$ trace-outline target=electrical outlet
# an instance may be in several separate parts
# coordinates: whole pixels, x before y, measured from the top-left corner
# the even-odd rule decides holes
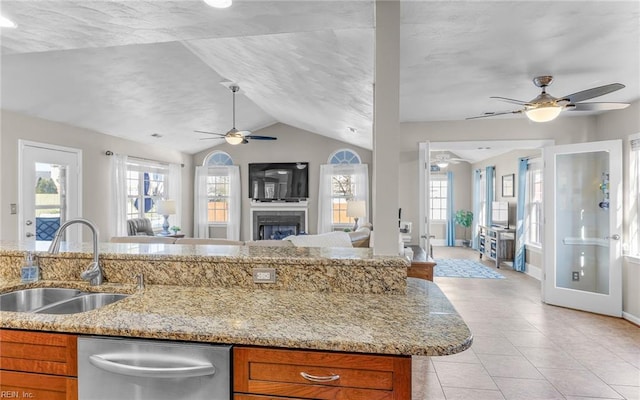
[[[276,272],[275,268],[253,268],[252,272],[253,278],[254,283],[276,283]]]
[[[575,281],[579,281],[580,279],[579,271],[572,271],[572,280]]]

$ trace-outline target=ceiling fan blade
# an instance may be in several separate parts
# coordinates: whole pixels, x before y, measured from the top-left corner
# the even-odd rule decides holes
[[[625,85],[618,83],[611,84],[589,89],[571,94],[563,97],[560,99],[567,99],[574,104],[578,102],[601,96],[621,89],[625,87]]]
[[[516,110],[516,111],[496,112],[485,112],[484,114],[479,116],[469,117],[466,118],[467,120],[474,119],[490,117],[502,115],[511,114],[519,114],[523,112],[523,110]]]
[[[264,136],[255,135],[251,135],[249,136],[245,136],[245,139],[265,140],[277,140],[277,138],[276,137]]]
[[[575,111],[597,111],[616,110],[623,109],[629,106],[631,104],[624,103],[600,102],[595,102],[591,103],[579,103],[575,104],[575,107],[572,107],[568,110]]]
[[[207,134],[216,135],[221,136],[219,137],[223,137],[226,135],[224,134],[211,132],[198,130],[194,130],[194,132]]]
[[[503,97],[496,96],[492,96],[489,98],[501,100],[507,102],[520,105],[531,105],[531,103],[514,99]]]

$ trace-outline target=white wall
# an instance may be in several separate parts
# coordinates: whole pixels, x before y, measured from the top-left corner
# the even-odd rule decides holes
[[[628,136],[640,132],[640,101],[636,101],[631,106],[626,109],[614,112],[606,113],[597,118],[595,126],[597,140],[603,140],[622,139],[623,143],[623,174],[625,193],[624,209],[623,240],[629,230],[630,219],[629,214],[629,203],[630,193],[628,193],[628,187],[629,177],[631,169],[630,165]],[[635,318],[635,323],[640,323],[640,263],[626,258],[623,261],[623,310],[627,317]]]
[[[192,231],[192,209],[193,177],[192,156],[158,146],[146,145],[98,133],[94,131],[2,110],[0,133],[1,152],[0,163],[0,185],[3,189],[0,199],[0,212],[2,216],[0,227],[2,240],[18,240],[18,216],[9,214],[10,203],[18,203],[18,140],[21,139],[82,149],[83,155],[83,194],[83,216],[96,224],[101,234],[100,241],[108,241],[107,233],[109,228],[109,200],[111,191],[110,184],[109,157],[104,154],[106,150],[124,154],[172,163],[184,164],[183,173],[183,193],[182,226],[187,233]],[[90,241],[88,230],[84,229],[84,241]]]
[[[252,141],[245,145],[233,146],[225,143],[194,155],[193,160],[193,165],[201,165],[205,157],[213,150],[219,150],[227,152],[232,158],[235,165],[239,165],[241,174],[242,218],[240,236],[241,240],[250,240],[250,200],[248,196],[248,164],[263,162],[309,162],[309,186],[308,233],[317,233],[319,174],[320,165],[327,163],[330,155],[337,150],[347,148],[352,149],[360,156],[361,162],[369,165],[369,175],[371,180],[372,172],[371,167],[372,151],[331,139],[283,124],[275,124],[254,133],[257,135],[274,136],[279,139],[275,141]]]

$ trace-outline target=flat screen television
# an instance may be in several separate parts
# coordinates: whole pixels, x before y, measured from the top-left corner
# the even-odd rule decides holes
[[[308,199],[308,162],[287,162],[285,163],[249,163],[249,185],[248,189],[249,198],[260,201],[296,201]]]
[[[493,227],[498,227],[508,229],[509,227],[509,203],[505,201],[493,201],[492,204],[492,219],[491,223]]]

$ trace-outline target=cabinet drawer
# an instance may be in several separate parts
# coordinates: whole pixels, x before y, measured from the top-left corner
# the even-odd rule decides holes
[[[77,376],[77,335],[11,330],[2,329],[0,333],[0,356],[3,370],[46,373],[55,375]]]
[[[335,399],[364,400],[401,399],[410,398],[410,375],[411,361],[410,357],[394,356],[382,356],[362,354],[278,349],[235,347],[234,352],[234,392],[293,397],[304,399]]]
[[[26,398],[56,400],[77,400],[77,379],[69,377],[44,375],[38,374],[0,370],[0,391],[3,397]]]

